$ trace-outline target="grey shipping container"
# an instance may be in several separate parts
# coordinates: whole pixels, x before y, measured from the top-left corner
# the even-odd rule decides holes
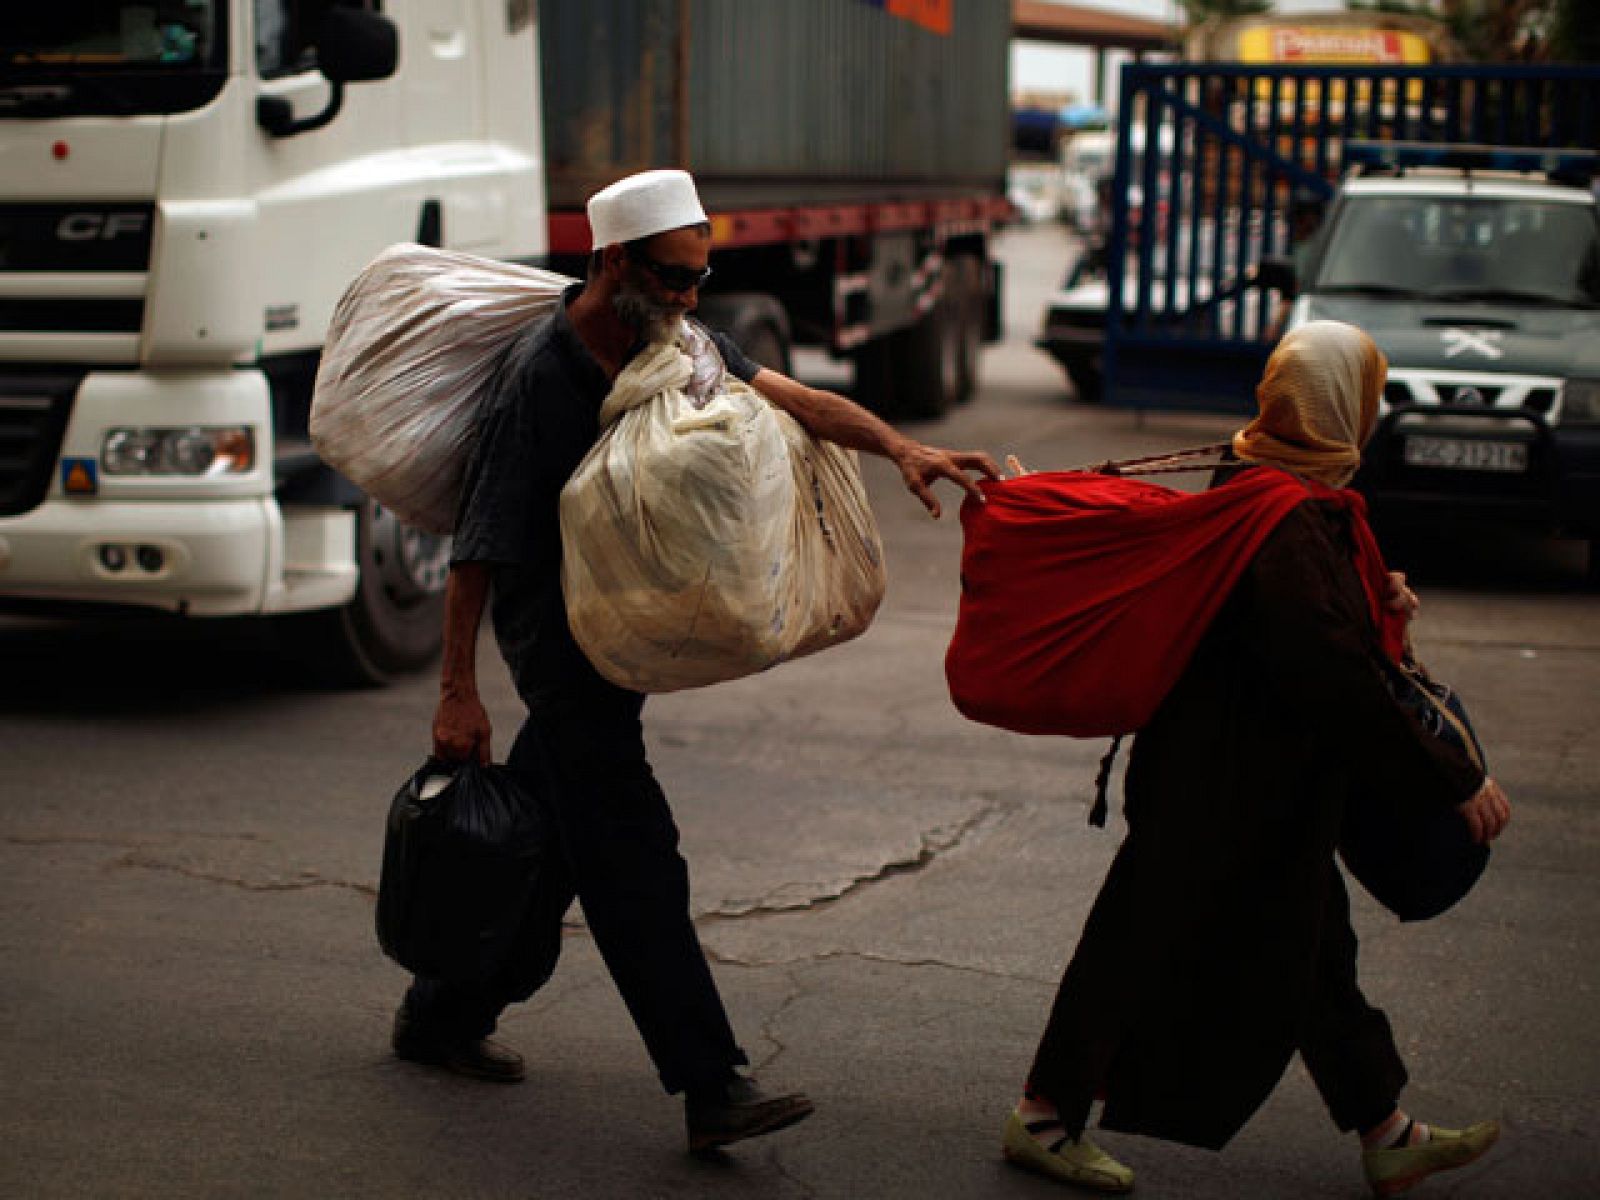
[[[598,187],[633,171],[674,165],[694,171],[709,208],[918,197],[958,189],[1002,193],[1009,139],[1008,74],[1011,15],[1007,0],[948,0],[948,33],[891,13],[884,0],[540,0],[541,67],[549,197],[552,209],[575,209]]]

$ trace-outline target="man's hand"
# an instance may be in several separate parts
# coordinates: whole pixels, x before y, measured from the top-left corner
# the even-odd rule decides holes
[[[900,470],[907,487],[918,497],[933,517],[938,518],[943,510],[930,485],[941,477],[956,483],[981,504],[984,497],[976,482],[967,472],[976,472],[992,480],[1004,478],[998,466],[989,454],[979,451],[953,452],[926,445],[907,438],[900,438],[893,447],[889,455]]]
[[[487,712],[476,694],[443,689],[433,724],[433,755],[442,761],[454,763],[474,761],[485,766],[491,763],[491,727]]]
[[[1510,818],[1509,802],[1504,792],[1492,778],[1486,778],[1472,798],[1460,806],[1460,810],[1468,825],[1473,840],[1478,844],[1486,845],[1499,835],[1508,823]]]
[[[1383,603],[1391,611],[1402,613],[1408,621],[1414,619],[1420,607],[1420,600],[1407,584],[1406,577],[1402,572],[1389,572]]]

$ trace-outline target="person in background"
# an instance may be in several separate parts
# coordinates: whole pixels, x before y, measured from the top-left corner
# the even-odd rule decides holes
[[[1296,296],[1309,280],[1326,212],[1326,198],[1308,189],[1295,189],[1289,209],[1290,260],[1293,268],[1295,283],[1294,290],[1282,295],[1266,331],[1267,341],[1277,341],[1286,330]]]
[[[1099,1192],[1128,1192],[1134,1173],[1084,1134],[1098,1099],[1102,1126],[1220,1150],[1268,1097],[1294,1054],[1300,1053],[1338,1129],[1358,1133],[1365,1176],[1378,1196],[1398,1195],[1434,1172],[1470,1163],[1495,1143],[1499,1126],[1490,1120],[1458,1131],[1415,1121],[1399,1105],[1407,1075],[1387,1019],[1361,992],[1346,886],[1335,857],[1346,800],[1356,790],[1457,807],[1477,843],[1493,840],[1510,819],[1506,795],[1465,754],[1426,733],[1386,684],[1380,624],[1400,626],[1416,611],[1417,600],[1398,573],[1370,595],[1357,565],[1365,532],[1362,506],[1329,490],[1349,483],[1375,419],[1387,363],[1365,332],[1322,320],[1289,333],[1271,356],[1257,391],[1260,415],[1234,438],[1235,471],[1279,469],[1327,486],[1285,516],[1247,567],[1177,683],[1134,742],[1125,787],[1128,828],[1059,989],[1023,1093],[1003,1131],[1004,1156],[1016,1165]]]
[[[490,605],[497,642],[529,714],[506,759],[547,806],[559,831],[562,854],[542,880],[519,936],[519,948],[499,976],[475,986],[415,978],[396,1016],[392,1044],[398,1057],[483,1079],[513,1083],[525,1076],[522,1057],[489,1037],[505,1007],[532,995],[553,973],[560,949],[562,921],[574,898],[669,1094],[684,1094],[689,1149],[697,1154],[792,1125],[813,1111],[801,1092],[768,1092],[749,1075],[690,917],[688,875],[669,805],[647,759],[640,718],[645,697],[605,681],[585,658],[569,630],[561,586],[560,492],[598,436],[598,413],[615,377],[645,345],[675,332],[709,274],[710,228],[689,174],[656,170],[624,179],[592,196],[587,207],[595,244],[585,282],[572,285],[553,315],[530,327],[507,351],[487,392],[477,446],[466,476],[447,588],[441,691],[433,727],[434,754],[443,761],[491,760],[491,725],[478,693],[475,655],[482,612]],[[930,488],[942,478],[978,495],[970,472],[1000,476],[988,454],[947,452],[908,438],[850,401],[753,364],[730,339],[714,337],[728,368],[822,439],[891,459],[908,487],[937,518],[941,505]]]

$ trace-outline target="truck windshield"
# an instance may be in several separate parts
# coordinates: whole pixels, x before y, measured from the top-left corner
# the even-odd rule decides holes
[[[1439,301],[1476,301],[1589,307],[1600,303],[1600,230],[1593,205],[1503,196],[1350,196],[1337,214],[1313,284],[1314,291],[1400,296]]]
[[[169,112],[195,106],[215,95],[225,69],[225,16],[221,0],[83,0],[73,3],[46,2],[21,5],[0,24],[0,116],[56,116],[98,113]]]

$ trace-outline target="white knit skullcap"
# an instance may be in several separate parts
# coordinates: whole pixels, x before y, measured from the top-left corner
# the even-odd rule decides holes
[[[595,248],[631,241],[707,221],[691,176],[683,170],[652,170],[624,178],[599,191],[588,200],[587,210]]]

